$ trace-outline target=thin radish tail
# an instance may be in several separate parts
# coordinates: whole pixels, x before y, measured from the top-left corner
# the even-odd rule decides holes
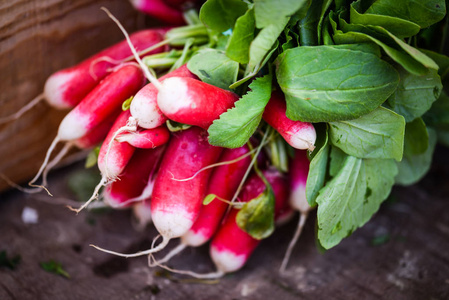
[[[48,184],[47,180],[49,171],[61,161],[62,159],[68,152],[74,144],[68,141],[60,151],[47,165],[42,174],[42,186],[47,186]]]
[[[20,109],[20,110],[13,114],[5,117],[0,118],[0,124],[2,124],[19,119],[21,116],[30,110],[43,100],[45,99],[45,95],[42,93],[36,97]]]
[[[161,243],[156,247],[152,247],[152,248],[147,250],[141,251],[135,253],[127,254],[117,252],[102,248],[92,244],[89,245],[100,251],[114,255],[127,258],[133,257],[137,257],[145,255],[150,255],[150,254],[158,252],[164,249],[167,245],[171,239],[171,238],[162,236],[164,237]]]
[[[201,279],[217,279],[222,277],[226,274],[222,271],[218,270],[216,272],[200,274],[192,271],[184,270],[177,270],[161,264],[159,260],[158,262],[151,253],[148,257],[148,262],[149,266],[155,266],[155,265],[173,273],[190,276],[194,278]],[[153,260],[154,262],[150,261]]]
[[[160,82],[152,75],[148,68],[143,62],[140,58],[137,52],[130,39],[129,35],[124,28],[117,18],[116,19],[109,10],[104,7],[100,8],[107,13],[106,14],[117,24],[117,25],[124,35],[130,48],[131,52],[132,52],[135,59],[140,66],[146,77],[158,90],[160,90],[162,86]]]
[[[300,236],[308,216],[308,211],[306,212],[300,212],[298,225],[294,235],[291,241],[290,242],[282,262],[281,266],[279,270],[280,273],[284,273],[285,271],[293,249],[297,242]]]
[[[25,193],[32,194],[37,193],[42,191],[42,189],[40,188],[25,188],[14,182],[8,177],[5,174],[1,173],[0,172],[0,176],[9,186],[18,190]]]
[[[80,208],[76,209],[71,206],[67,206],[69,209],[77,213],[77,214],[85,208],[93,201],[97,199],[98,199],[99,193],[100,188],[106,185],[108,181],[108,180],[103,174],[101,180],[99,183],[95,188],[93,193],[90,199],[83,204]]]
[[[151,262],[151,259],[149,259],[148,263],[150,267],[154,267],[159,265],[160,264],[167,262],[173,257],[177,255],[183,251],[188,246],[184,243],[180,242],[180,244],[174,248],[164,257],[156,262],[156,260],[153,256],[154,263]]]
[[[51,145],[47,151],[44,161],[38,172],[35,176],[28,184],[28,185],[32,187],[41,188],[47,191],[47,193],[51,196],[53,196],[45,186],[41,185],[36,185],[34,184],[43,172],[45,169],[49,161],[51,154],[60,140],[61,139],[57,136],[53,141]]]
[[[105,155],[105,177],[109,179],[110,180],[116,180],[115,176],[110,176],[108,160],[109,158],[109,154],[112,148],[113,143],[115,142],[118,135],[124,132],[133,132],[137,131],[137,121],[134,117],[129,117],[129,118],[126,125],[120,128],[115,132],[113,136],[109,142],[106,154]]]

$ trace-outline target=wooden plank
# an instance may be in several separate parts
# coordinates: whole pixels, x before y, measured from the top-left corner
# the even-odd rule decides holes
[[[6,250],[9,256],[20,254],[23,260],[14,271],[0,267],[0,299],[106,299],[110,300],[129,299],[340,299],[393,299],[397,300],[430,299],[449,299],[449,216],[448,201],[449,149],[439,149],[436,162],[430,174],[419,184],[408,188],[398,187],[394,189],[392,197],[366,226],[356,231],[339,245],[322,255],[317,251],[314,241],[314,218],[313,214],[307,223],[303,235],[294,251],[286,273],[282,275],[278,273],[282,258],[295,228],[296,220],[279,229],[259,246],[243,269],[216,282],[202,283],[178,275],[162,276],[161,270],[148,268],[146,258],[124,259],[105,254],[87,246],[92,243],[121,252],[133,252],[150,247],[151,240],[157,234],[154,228],[149,228],[144,231],[136,231],[131,224],[129,211],[113,211],[109,213],[93,213],[81,212],[78,216],[61,205],[52,204],[38,200],[55,201],[59,200],[40,195],[25,195],[14,191],[0,195],[0,251]],[[188,249],[170,262],[171,267],[205,273],[214,271],[206,246],[195,249]],[[50,179],[50,187],[56,196],[74,198],[65,185],[72,172],[81,170],[82,166],[59,170]],[[43,271],[38,264],[51,259],[61,262],[72,278],[68,279]],[[35,208],[39,214],[39,222],[35,224],[23,224],[21,216],[24,207]],[[374,238],[387,235],[389,239],[384,243],[376,246],[372,244]],[[174,240],[169,246],[177,245]]]
[[[111,20],[99,9],[106,6],[124,25],[131,32],[143,27],[145,20],[136,13],[128,1],[106,0],[97,1],[91,0],[75,0],[71,1],[59,0],[11,0],[0,2],[0,118],[12,114],[42,92],[46,78],[55,71],[73,65],[92,54],[122,39],[122,34]],[[66,112],[57,111],[42,102],[18,121],[0,125],[0,172],[16,182],[23,182],[35,174],[43,160],[46,151],[54,137],[60,121]],[[8,187],[4,181],[0,179],[0,191]]]

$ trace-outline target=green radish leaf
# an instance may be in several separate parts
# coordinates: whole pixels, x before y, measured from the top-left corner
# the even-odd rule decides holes
[[[390,16],[396,17],[414,22],[423,28],[425,28],[443,19],[446,13],[445,0],[377,0],[367,9],[365,13]]]
[[[271,75],[265,75],[254,80],[249,86],[251,90],[235,103],[235,107],[220,115],[219,119],[215,120],[208,130],[209,136],[209,142],[211,145],[230,148],[237,148],[243,146],[252,135],[258,126],[265,108],[271,96],[271,87],[272,79]]]
[[[347,154],[338,148],[334,146],[332,146],[330,152],[329,161],[330,159],[329,174],[331,177],[335,177],[338,173],[342,167],[343,164],[347,156]]]
[[[369,25],[380,26],[384,28],[399,38],[403,38],[413,36],[417,34],[420,30],[420,26],[417,24],[410,21],[392,16],[365,13],[365,14],[360,13],[361,9],[360,8],[361,0],[353,2],[350,7],[350,23],[356,24]]]
[[[214,194],[209,194],[204,198],[203,203],[203,205],[207,205],[211,203],[217,196]]]
[[[249,56],[249,60],[247,68],[250,71],[252,71],[260,66],[262,61],[267,57],[267,55],[272,53],[272,49],[276,42],[279,36],[283,31],[289,20],[288,18],[284,18],[275,24],[271,24],[261,30],[251,44],[250,49]]]
[[[437,53],[429,50],[423,49],[418,49],[433,60],[439,66],[438,73],[440,75],[443,86],[449,86],[449,57],[443,54]]]
[[[93,149],[93,150],[88,153],[85,164],[85,168],[87,169],[93,167],[97,164],[98,157],[100,149],[100,147],[98,146]]]
[[[187,66],[190,71],[199,77],[202,81],[224,89],[230,90],[229,86],[236,81],[240,64],[226,56],[224,51],[212,49],[205,49],[197,52],[188,62]]]
[[[327,171],[327,167],[329,158],[329,152],[328,135],[327,130],[325,126],[316,126],[317,132],[317,140],[315,144],[316,146],[315,150],[312,153],[313,156],[309,166],[309,172],[307,177],[306,190],[306,198],[310,206],[316,206],[316,198],[320,189],[324,186]]]
[[[379,107],[373,111],[356,119],[343,121],[331,122],[329,135],[332,144],[339,148],[348,154],[360,158],[381,158],[386,159],[393,158],[399,161],[402,160],[404,139],[405,122],[403,117],[383,107]]]
[[[428,149],[429,143],[429,138],[425,122],[420,118],[416,118],[414,121],[407,123],[405,128],[404,145],[404,156],[411,156],[415,155],[422,154]]]
[[[66,278],[70,278],[70,275],[63,269],[62,264],[53,260],[51,260],[47,262],[42,262],[39,264],[43,270],[58,275],[60,275]]]
[[[421,154],[413,154],[412,155],[413,151],[407,149],[415,147],[415,146],[410,139],[406,139],[406,142],[404,148],[404,157],[402,161],[398,165],[398,169],[399,171],[395,179],[396,183],[402,185],[410,185],[415,183],[422,179],[427,172],[430,168],[435,147],[437,140],[437,136],[436,132],[432,129],[428,128],[428,133],[423,134],[422,139],[426,140],[428,134],[428,146],[425,152]],[[416,133],[411,133],[416,136]]]
[[[240,0],[208,0],[201,7],[199,16],[202,23],[207,27],[215,31],[219,32],[223,32],[233,27],[234,24],[237,19],[238,18],[245,13],[248,7],[246,3]]]
[[[181,123],[167,119],[169,120],[166,121],[166,125],[169,131],[172,132],[176,132],[189,129],[192,126],[190,125]]]
[[[289,17],[293,15],[304,6],[307,4],[307,0],[280,0],[276,1],[268,0],[254,0],[254,7],[256,24],[257,28],[261,29],[271,25],[275,25],[282,20]]]
[[[382,48],[388,56],[408,71],[416,75],[423,75],[427,73],[429,68],[437,69],[439,67],[430,58],[416,49],[404,43],[402,40],[398,39],[382,28],[378,26],[366,26],[358,24],[347,24],[344,19],[339,18],[339,23],[343,30],[337,30],[335,21],[332,21],[334,29],[334,39],[336,44],[359,43],[365,43],[374,42]]]
[[[255,23],[254,14],[254,10],[252,9],[247,11],[244,15],[238,18],[235,24],[235,26],[226,48],[226,55],[230,58],[242,64],[247,64],[249,61],[249,53],[250,45],[254,38]]]
[[[318,204],[318,236],[320,243],[324,248],[328,249],[336,245],[344,238],[348,236],[359,227],[363,226],[377,211],[380,205],[388,196],[394,183],[394,178],[397,173],[397,168],[394,160],[378,159],[362,159],[351,156],[347,156],[342,164],[341,168],[334,178],[331,179],[320,192],[316,200]]]
[[[10,258],[11,257],[8,257],[6,250],[2,250],[0,253],[0,267],[4,267],[9,269],[12,270],[16,269],[16,268],[19,264],[21,261],[21,257],[20,255],[16,255]]]
[[[125,100],[122,104],[122,110],[125,111],[131,108],[130,107],[132,101],[134,97],[135,96],[131,96],[131,97]]]
[[[244,204],[237,214],[236,218],[236,222],[239,227],[254,238],[259,240],[268,237],[274,230],[274,215],[275,199],[271,188],[268,188],[257,197]]]
[[[414,75],[399,67],[398,72],[400,76],[400,82],[397,89],[395,91],[388,99],[388,103],[392,110],[405,117],[406,122],[410,122],[416,118],[421,116],[429,109],[439,96],[443,87],[439,76],[436,70],[432,69],[428,70],[427,74],[420,76]]]
[[[310,6],[305,17],[300,19],[299,24],[299,28],[300,42],[301,46],[311,46],[318,45],[318,25],[320,21],[321,14],[323,5],[323,0],[316,0],[312,1]]]
[[[287,50],[276,59],[276,73],[279,84],[286,97],[287,107],[286,115],[291,119],[312,122],[326,122],[357,118],[373,110],[383,103],[396,89],[399,79],[397,72],[392,66],[373,54],[360,51],[355,51],[334,46],[321,46],[309,47],[305,46]]]
[[[442,127],[449,127],[449,96],[443,90],[439,98],[433,104],[423,117],[424,120],[427,125],[437,128]]]

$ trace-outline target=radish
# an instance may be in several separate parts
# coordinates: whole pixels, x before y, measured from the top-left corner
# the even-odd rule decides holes
[[[94,246],[96,248],[108,253],[124,257],[132,257],[149,254],[159,251],[167,245],[170,239],[179,237],[186,233],[198,216],[206,192],[210,169],[201,172],[197,172],[207,166],[216,162],[223,148],[211,146],[207,140],[207,132],[197,127],[192,127],[188,129],[180,132],[174,133],[168,145],[156,177],[151,202],[151,210],[152,220],[156,228],[163,238],[162,242],[156,247],[148,250],[132,254],[123,254],[107,250]],[[197,175],[192,178],[189,178],[193,175]],[[188,178],[188,180],[182,180]]]
[[[182,12],[168,5],[162,0],[131,0],[132,5],[138,10],[150,16],[172,25],[181,25],[185,24]]]
[[[251,162],[251,157],[246,154],[249,154],[249,148],[246,146],[234,149],[225,149],[220,158],[220,164],[212,173],[208,185],[206,195],[212,194],[224,199],[230,200],[236,191],[247,169]],[[180,244],[171,251],[165,257],[158,261],[158,263],[163,263],[169,260],[170,258],[184,250],[187,246],[196,247],[200,246],[207,242],[215,233],[221,222],[224,214],[228,206],[228,204],[216,198],[207,205],[203,205],[199,215],[192,227],[182,236]]]
[[[221,276],[227,273],[236,271],[244,265],[253,251],[260,242],[260,240],[255,239],[241,229],[236,222],[237,209],[232,209],[224,222],[212,240],[210,247],[210,254],[213,261],[217,268],[217,272],[214,276]],[[282,215],[282,211],[288,198],[288,183],[286,177],[281,173],[275,169],[271,168],[263,172],[265,177],[272,187],[275,198],[275,219],[280,215]],[[249,179],[241,196],[241,202],[247,202],[259,196],[265,189],[265,183],[256,175]]]
[[[159,108],[157,104],[157,97],[158,91],[156,87],[151,83],[149,83],[136,94],[131,103],[130,110],[132,115],[135,119],[139,127],[145,128],[149,129],[157,127],[165,123],[167,119],[162,113]],[[162,81],[171,77],[182,77],[197,78],[197,76],[189,71],[186,65],[184,65],[179,68],[163,76],[158,80]]]
[[[111,72],[111,69],[130,57],[132,53],[127,44],[126,39],[86,59],[74,66],[58,71],[50,76],[45,83],[44,92],[31,101],[14,114],[6,117],[0,118],[0,124],[14,120],[18,118],[45,98],[52,107],[59,109],[64,109],[71,108],[78,104],[89,92],[93,90],[98,83]],[[136,48],[143,50],[157,45],[163,41],[166,29],[149,29],[140,31],[135,33],[130,36],[131,41]],[[160,46],[145,53],[152,54],[162,52],[164,48]]]
[[[195,125],[200,127],[206,129],[223,113],[234,106],[235,101],[239,98],[237,94],[191,78],[172,77],[165,80],[162,85],[157,97],[157,103],[161,111],[169,119],[181,123],[191,125]]]
[[[72,110],[67,114],[60,124],[57,135],[48,150],[44,161],[37,175],[28,183],[32,186],[42,172],[47,164],[50,156],[53,150],[59,141],[72,141],[83,137],[100,124],[106,119],[120,110],[122,102],[134,94],[143,86],[145,79],[140,69],[133,64],[125,64],[109,75],[93,90]],[[38,188],[43,186],[34,186]]]
[[[120,175],[120,179],[111,183],[106,186],[103,192],[103,199],[108,205],[114,208],[125,208],[131,206],[135,201],[144,200],[147,198],[151,197],[153,184],[152,183],[152,176],[165,147],[157,147],[159,148],[149,150],[145,149],[137,149],[123,171]]]
[[[170,135],[169,130],[164,126],[160,126],[153,129],[138,130],[134,132],[123,133],[116,138],[117,142],[126,142],[136,148],[145,149],[150,149],[155,148],[168,142]]]
[[[272,95],[270,100],[267,105],[263,114],[263,119],[279,133],[285,140],[288,144],[297,149],[308,149],[312,152],[315,147],[316,135],[315,129],[311,123],[291,120],[287,118],[285,114],[286,110],[286,106],[282,92],[274,92]]]
[[[296,150],[295,155],[290,165],[290,185],[291,193],[289,201],[291,206],[300,213],[298,227],[289,245],[281,265],[280,270],[281,273],[285,271],[294,246],[299,238],[309,213],[312,208],[309,204],[306,198],[306,186],[310,163],[307,157],[306,151]]]
[[[135,149],[134,147],[127,143],[121,143],[115,140],[116,133],[128,120],[130,115],[129,110],[121,113],[110,130],[100,149],[97,164],[102,176],[100,182],[95,189],[91,198],[78,209],[73,211],[79,212],[98,196],[99,189],[109,182],[115,181],[123,171],[134,153]]]

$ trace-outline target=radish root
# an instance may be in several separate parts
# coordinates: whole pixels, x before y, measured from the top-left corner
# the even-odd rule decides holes
[[[279,271],[280,271],[281,274],[285,272],[289,260],[293,249],[299,238],[303,229],[303,228],[308,216],[308,211],[306,212],[300,212],[298,225],[294,235],[288,246],[286,253],[284,257]]]
[[[5,117],[0,118],[0,124],[2,124],[15,120],[19,119],[20,117],[39,103],[43,100],[45,99],[45,97],[43,93],[36,97],[20,109],[20,110],[13,114]]]
[[[106,14],[117,24],[117,25],[124,35],[129,45],[131,51],[138,64],[139,64],[142,70],[149,81],[159,90],[160,90],[162,86],[160,82],[152,75],[147,66],[143,63],[138,54],[129,37],[129,35],[118,19],[113,16],[109,10],[104,7],[100,8],[107,13]]]
[[[95,187],[93,194],[90,199],[83,204],[80,208],[76,209],[71,206],[67,206],[70,210],[76,212],[77,214],[82,210],[88,206],[93,200],[98,199],[99,193],[100,188],[106,185],[108,180],[107,179],[105,176],[102,176],[100,183]]]
[[[164,257],[156,262],[156,260],[153,256],[154,263],[152,263],[150,259],[149,259],[148,263],[150,267],[153,267],[158,266],[158,262],[160,264],[164,263],[168,261],[173,257],[180,253],[185,249],[186,249],[187,245],[181,242],[180,243],[180,244],[174,248]]]
[[[148,261],[149,266],[153,266],[155,265],[173,273],[184,275],[186,275],[199,279],[217,279],[222,277],[226,274],[222,271],[218,271],[210,273],[202,274],[196,273],[192,271],[183,270],[179,270],[173,269],[165,265],[162,265],[162,264],[153,258],[155,257],[151,254],[150,253],[148,258],[149,262]],[[151,261],[152,259],[154,262],[153,264]]]
[[[152,247],[152,248],[147,250],[141,251],[135,253],[127,254],[117,252],[105,249],[92,244],[89,245],[100,251],[114,255],[127,258],[133,257],[137,257],[151,254],[159,251],[163,249],[164,249],[171,239],[166,237],[163,237],[163,239],[161,243],[156,247]],[[159,236],[158,236],[154,239],[156,240]]]

